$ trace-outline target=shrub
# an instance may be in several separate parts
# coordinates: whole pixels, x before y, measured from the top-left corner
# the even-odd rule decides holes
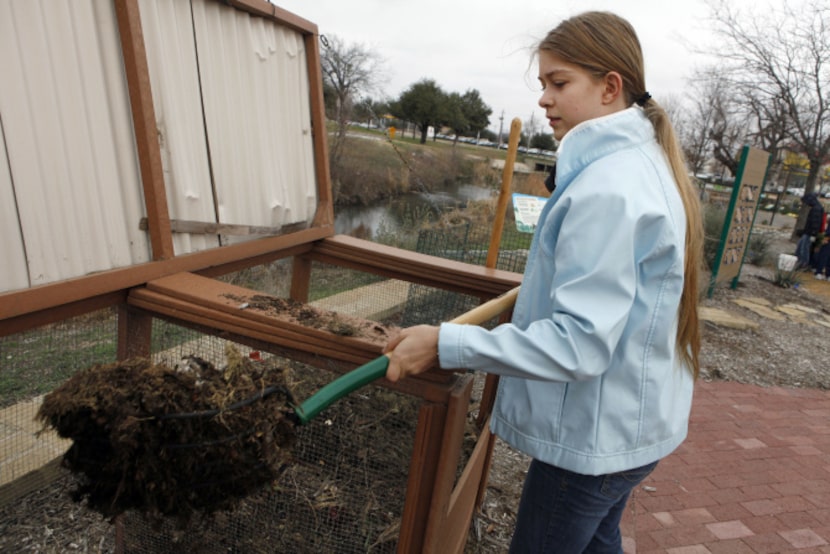
[[[802,278],[804,273],[801,269],[783,270],[779,268],[776,268],[774,283],[779,286],[785,288],[796,288],[803,282]]]
[[[717,256],[726,215],[726,208],[720,205],[710,204],[704,206],[703,215],[704,237],[704,261],[708,269],[712,270]]]
[[[762,232],[753,232],[750,237],[747,247],[747,251],[745,257],[745,261],[753,265],[760,266],[768,265],[770,262],[771,252],[771,248],[773,240],[770,234]]]

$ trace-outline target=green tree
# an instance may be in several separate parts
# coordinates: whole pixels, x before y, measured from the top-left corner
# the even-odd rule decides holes
[[[469,124],[462,107],[463,101],[460,93],[449,93],[444,110],[444,117],[441,123],[453,129],[455,137],[454,144],[457,143],[458,137],[466,134]]]
[[[489,115],[493,112],[482,100],[478,91],[473,88],[462,94],[454,92],[447,95],[446,103],[442,111],[444,118],[439,122],[453,129],[457,141],[458,136],[477,136],[489,126]]]
[[[480,138],[488,140],[497,144],[498,140],[498,135],[494,132],[489,129],[482,129],[478,134]]]
[[[547,133],[539,133],[532,136],[530,140],[530,148],[537,148],[541,150],[555,151],[554,139],[552,135]]]
[[[423,79],[412,85],[400,95],[399,99],[391,105],[393,115],[401,119],[414,122],[421,134],[420,144],[426,143],[428,128],[439,124],[448,119],[449,96],[431,79]]]
[[[468,89],[464,94],[460,96],[460,107],[468,128],[464,131],[472,135],[477,134],[487,128],[490,124],[489,116],[492,114],[492,109],[484,103],[477,89]]]

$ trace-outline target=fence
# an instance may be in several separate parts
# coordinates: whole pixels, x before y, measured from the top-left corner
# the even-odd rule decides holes
[[[397,549],[421,398],[378,387],[367,387],[332,406],[323,415],[301,429],[292,460],[276,483],[243,500],[236,509],[194,522],[185,530],[168,521],[160,529],[137,513],[127,512],[116,527],[105,523],[98,514],[68,499],[77,477],[55,467],[68,443],[50,433],[38,434],[39,426],[33,419],[43,397],[80,368],[116,361],[117,312],[107,309],[0,339],[0,446],[0,526],[0,550],[5,551],[36,545],[38,551],[60,551],[74,544],[109,552],[121,549],[130,552],[276,552],[391,552]],[[478,304],[481,299],[314,262],[312,272],[312,304],[356,317],[370,317],[382,324],[403,325],[444,321]],[[228,340],[155,318],[150,336],[153,362],[176,366],[185,356],[196,355],[220,367]],[[416,250],[460,261],[483,264],[490,229],[467,223],[450,228],[421,230]],[[290,262],[279,261],[226,275],[221,279],[285,298],[288,294]],[[262,353],[266,362],[290,368],[301,399],[337,375],[336,368],[327,369],[325,360],[307,363]],[[522,271],[528,238],[507,229],[500,259],[501,268]],[[470,452],[463,449],[458,460],[457,477],[461,474]],[[249,345],[234,343],[244,354],[253,350]],[[42,519],[51,510],[53,520]]]

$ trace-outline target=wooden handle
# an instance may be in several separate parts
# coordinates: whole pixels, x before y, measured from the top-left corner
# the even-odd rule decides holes
[[[520,287],[517,286],[505,293],[482,304],[458,316],[450,321],[451,323],[468,324],[473,324],[477,325],[485,322],[503,313],[512,307],[515,303]]]
[[[508,143],[508,148],[502,175],[502,183],[496,209],[494,224],[491,233],[491,239],[485,264],[489,268],[495,268],[497,261],[504,221],[511,188],[515,161],[517,157],[518,146],[521,135],[521,123],[518,118],[514,118],[511,123],[511,128]]]

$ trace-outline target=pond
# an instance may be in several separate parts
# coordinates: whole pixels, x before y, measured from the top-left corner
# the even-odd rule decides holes
[[[426,218],[430,212],[443,211],[456,207],[463,208],[470,201],[484,200],[497,195],[499,190],[468,184],[462,184],[439,192],[423,193],[411,193],[374,206],[335,206],[335,232],[339,234],[357,234],[366,238],[376,237],[378,233],[395,233],[400,230],[412,226],[413,221]]]

